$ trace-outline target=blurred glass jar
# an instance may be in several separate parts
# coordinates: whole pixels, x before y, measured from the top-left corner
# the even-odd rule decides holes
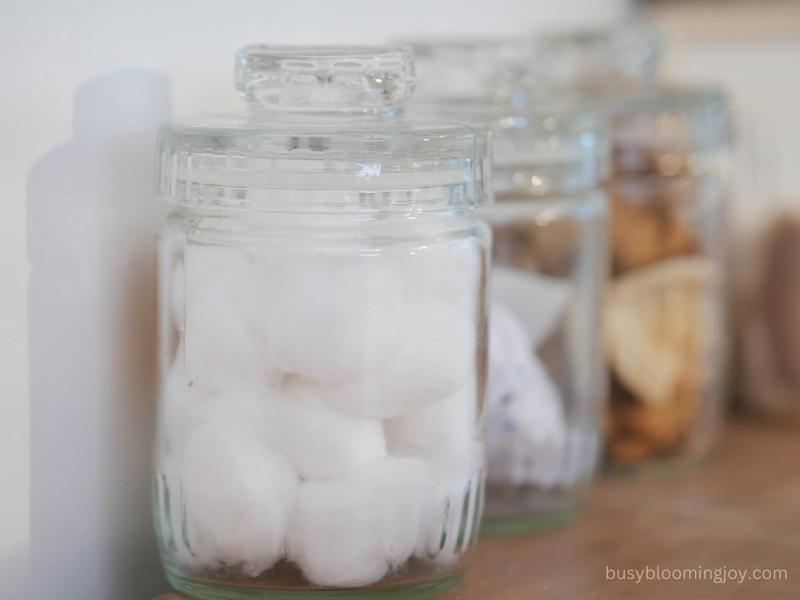
[[[436,114],[492,128],[495,204],[482,211],[493,231],[489,369],[486,410],[488,481],[483,531],[490,534],[510,534],[547,529],[572,519],[598,461],[607,387],[601,330],[602,297],[607,273],[607,206],[601,183],[609,164],[609,140],[604,123],[588,110],[540,105],[516,111],[512,105],[527,102],[521,82],[530,75],[530,45],[501,42],[470,46],[426,46],[421,52],[421,73],[448,72],[447,64],[464,65],[462,81],[467,81],[470,62],[493,65],[476,69],[482,85],[448,87],[442,78],[419,82],[424,97],[413,107],[418,114]]]
[[[671,460],[680,464],[701,458],[709,448],[724,405],[727,356],[725,293],[725,201],[728,188],[729,111],[724,97],[715,90],[647,88],[620,98],[606,100],[613,116],[613,175],[608,186],[611,205],[611,243],[613,278],[607,297],[606,318],[607,338],[606,349],[613,378],[607,437],[607,455],[613,469],[634,470]]]
[[[583,99],[606,112],[612,124],[612,177],[608,185],[611,214],[611,246],[613,278],[606,300],[606,351],[612,376],[611,398],[606,441],[607,459],[612,470],[629,472],[650,466],[691,462],[702,457],[711,445],[726,393],[726,367],[728,350],[724,272],[725,260],[725,203],[729,174],[729,111],[724,97],[715,90],[661,88],[654,84],[660,57],[660,35],[646,24],[627,27],[545,36],[537,40],[540,82],[545,90]]]
[[[176,588],[198,598],[394,597],[400,592],[427,599],[454,584],[460,570],[462,554],[474,539],[482,508],[485,465],[480,427],[486,371],[486,291],[490,230],[476,218],[474,208],[488,200],[488,136],[464,126],[411,124],[396,115],[414,84],[410,51],[403,49],[285,49],[257,46],[244,49],[237,57],[237,88],[249,103],[248,114],[205,122],[167,125],[161,132],[158,155],[160,195],[174,207],[160,236],[160,357],[162,378],[155,457],[154,514],[167,577]]]

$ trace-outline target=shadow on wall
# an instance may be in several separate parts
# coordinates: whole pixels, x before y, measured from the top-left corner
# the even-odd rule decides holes
[[[153,150],[157,126],[169,117],[169,84],[159,73],[122,69],[88,81],[76,90],[74,109],[74,138],[41,157],[29,171],[27,186],[28,250],[32,268],[28,299],[31,442],[31,597],[67,600],[141,600],[166,589],[158,562],[149,509],[149,451],[154,411],[156,274],[154,228],[156,212],[152,191]]]

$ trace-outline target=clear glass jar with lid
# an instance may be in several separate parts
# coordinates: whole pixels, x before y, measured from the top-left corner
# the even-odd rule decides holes
[[[538,39],[543,87],[592,103],[607,114],[611,123],[612,173],[608,186],[611,222],[612,281],[606,299],[606,353],[611,375],[611,395],[606,438],[607,463],[612,471],[626,473],[687,466],[702,458],[710,448],[725,400],[728,355],[725,267],[725,211],[729,177],[730,114],[725,97],[718,90],[686,87],[666,87],[656,84],[659,42],[657,32],[645,26],[548,36]],[[574,69],[558,68],[573,63]],[[605,51],[591,50],[599,44]]]
[[[460,572],[463,553],[475,538],[482,509],[484,466],[481,420],[486,370],[489,229],[476,218],[475,208],[490,199],[487,133],[464,126],[428,124],[404,119],[399,111],[414,86],[411,52],[404,48],[300,49],[253,46],[237,55],[237,88],[249,105],[243,115],[166,126],[160,134],[157,177],[160,194],[172,208],[160,235],[160,359],[162,376],[155,452],[154,516],[164,567],[173,586],[197,598],[397,597],[428,598],[452,586]]]
[[[529,46],[485,43],[476,47],[426,46],[419,61],[432,60],[433,66],[422,64],[421,73],[446,71],[449,62],[468,63],[463,56],[493,56],[495,73],[481,79],[488,84],[475,87],[469,96],[436,81],[420,81],[420,89],[427,95],[411,108],[421,114],[433,113],[491,128],[493,135],[493,172],[496,203],[481,210],[493,230],[489,365],[486,410],[487,468],[487,498],[482,532],[501,535],[538,531],[566,523],[576,515],[599,458],[607,388],[601,324],[602,300],[607,272],[607,205],[602,185],[609,163],[609,141],[604,120],[580,106],[538,104],[516,109],[515,103],[527,100],[520,82],[528,76]],[[517,80],[507,87],[492,86],[491,82]]]
[[[613,376],[607,439],[607,457],[613,470],[632,471],[683,465],[701,459],[709,449],[722,411],[726,394],[727,336],[725,257],[726,200],[728,188],[730,126],[728,105],[723,95],[715,90],[651,87],[606,102],[613,119],[613,175],[608,186],[611,205],[611,244],[613,279],[607,296],[606,319],[607,332],[606,351]]]

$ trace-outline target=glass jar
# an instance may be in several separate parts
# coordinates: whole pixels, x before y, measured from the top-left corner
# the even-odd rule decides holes
[[[165,126],[158,147],[158,190],[172,208],[160,236],[160,356],[162,377],[155,456],[154,515],[165,570],[173,586],[197,598],[410,597],[429,598],[454,584],[481,515],[484,481],[483,443],[480,426],[486,373],[486,287],[490,233],[473,210],[488,199],[487,134],[462,126],[432,125],[404,120],[398,112],[413,87],[413,65],[409,49],[293,49],[258,46],[242,49],[237,58],[237,87],[250,109],[240,116]]]
[[[702,457],[710,446],[723,406],[727,357],[725,294],[725,198],[727,194],[729,117],[725,98],[715,90],[650,88],[613,101],[613,176],[608,186],[611,205],[611,243],[613,279],[607,295],[606,320],[606,350],[613,379],[607,435],[607,455],[612,469],[627,471],[668,463],[688,464]]]
[[[695,463],[710,447],[726,394],[727,339],[725,265],[725,201],[729,176],[729,113],[725,98],[716,90],[660,87],[653,82],[659,65],[659,32],[645,25],[632,26],[572,34],[556,34],[538,39],[544,87],[594,104],[610,115],[612,138],[612,176],[608,186],[611,214],[611,246],[613,280],[606,297],[606,350],[611,372],[611,397],[606,440],[607,459],[612,472],[625,472]]]
[[[600,184],[607,173],[609,154],[608,138],[603,122],[590,112],[531,107],[525,114],[495,121],[494,166],[496,203],[482,211],[493,231],[489,369],[486,410],[487,494],[483,530],[490,534],[509,534],[543,530],[569,522],[577,514],[599,459],[608,381],[602,347],[602,298],[607,275],[607,201]]]
[[[489,368],[486,408],[487,496],[482,532],[502,535],[542,530],[568,522],[576,513],[598,461],[607,390],[601,331],[602,298],[607,272],[607,206],[601,183],[609,164],[609,142],[604,121],[583,108],[530,103],[523,82],[530,81],[532,47],[523,43],[483,43],[476,45],[427,45],[421,52],[422,73],[461,72],[460,82],[468,82],[468,64],[478,57],[477,82],[451,87],[444,78],[419,82],[426,96],[413,107],[419,114],[436,114],[492,128],[495,204],[481,211],[493,230]]]

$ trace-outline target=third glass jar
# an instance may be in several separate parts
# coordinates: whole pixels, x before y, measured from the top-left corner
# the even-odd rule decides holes
[[[648,467],[691,463],[702,457],[710,446],[721,412],[725,391],[726,342],[725,277],[725,198],[727,191],[729,121],[727,103],[719,91],[653,87],[610,102],[613,119],[613,176],[610,181],[612,280],[606,300],[606,350],[613,382],[607,426],[607,456],[611,469],[627,471]]]
[[[628,26],[549,35],[537,39],[540,83],[551,92],[578,97],[610,116],[612,144],[612,174],[607,188],[610,198],[612,278],[607,294],[605,313],[606,336],[605,351],[611,374],[611,397],[606,426],[606,461],[613,472],[632,472],[696,462],[709,449],[725,398],[727,357],[725,283],[725,198],[727,193],[730,126],[726,98],[716,90],[693,88],[667,88],[656,85],[661,43],[658,31],[641,23]]]

